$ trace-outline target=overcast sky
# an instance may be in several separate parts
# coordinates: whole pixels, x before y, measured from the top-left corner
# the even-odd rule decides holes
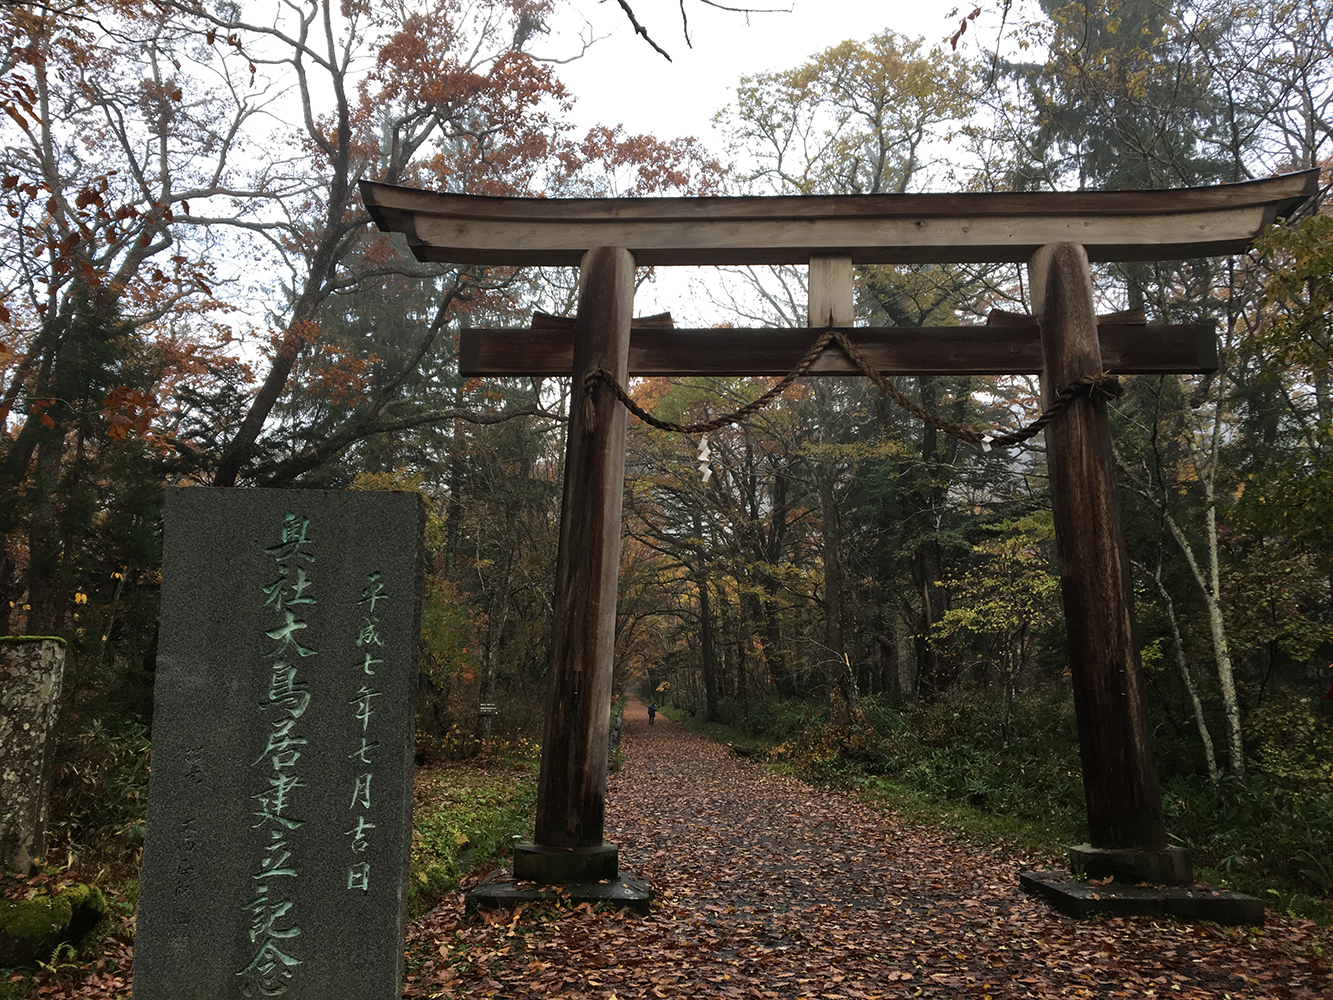
[[[664,139],[693,135],[719,153],[723,143],[711,130],[711,117],[730,101],[740,75],[792,68],[819,51],[848,39],[864,39],[887,28],[909,37],[925,37],[928,46],[947,42],[962,16],[975,8],[976,3],[939,0],[884,2],[880,0],[753,0],[751,6],[782,8],[781,12],[742,14],[717,9],[695,0],[683,0],[689,18],[692,47],[684,43],[679,0],[629,0],[640,22],[671,56],[670,63],[635,35],[616,0],[581,0],[564,7],[554,24],[559,33],[528,45],[538,55],[575,51],[580,30],[600,39],[583,58],[559,67],[559,76],[579,98],[574,112],[580,126],[623,124],[628,132],[650,134]],[[988,11],[970,27],[964,41],[996,38]],[[745,6],[744,0],[718,0],[732,6]]]

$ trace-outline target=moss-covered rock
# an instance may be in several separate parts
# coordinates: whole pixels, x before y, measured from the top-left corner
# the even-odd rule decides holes
[[[100,920],[107,910],[107,901],[98,888],[84,884],[70,884],[54,895],[39,895],[29,900],[0,900],[0,968],[34,967],[47,960],[62,943],[77,944]]]

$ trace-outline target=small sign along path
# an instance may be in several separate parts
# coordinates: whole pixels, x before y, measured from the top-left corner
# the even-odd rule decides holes
[[[1265,928],[1232,928],[1142,919],[1072,920],[1019,892],[1016,873],[1034,862],[959,843],[934,829],[905,823],[849,796],[778,775],[659,715],[651,728],[642,702],[629,701],[622,731],[623,767],[609,779],[605,835],[621,844],[621,861],[652,882],[657,897],[651,916],[547,908],[490,912],[461,923],[461,901],[451,901],[416,923],[409,944],[409,997],[690,998],[1030,998],[1176,997],[1197,1000],[1322,1000],[1333,995],[1333,935],[1311,923],[1270,914]]]

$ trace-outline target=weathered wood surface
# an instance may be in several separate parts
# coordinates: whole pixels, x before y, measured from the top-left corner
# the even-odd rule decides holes
[[[550,675],[534,838],[537,845],[560,848],[596,847],[602,843],[606,776],[606,744],[609,726],[625,453],[627,412],[605,383],[593,388],[591,423],[585,410],[581,388],[575,391],[568,431],[550,650]],[[600,247],[589,251],[583,261],[573,364],[576,386],[581,386],[583,375],[599,366],[608,369],[623,383],[626,378],[634,286],[634,258],[622,248]]]
[[[841,328],[872,364],[885,374],[1036,374],[1043,368],[1039,329],[1030,316],[1020,324],[1007,322],[989,326],[910,328]],[[824,329],[718,328],[653,328],[636,326],[631,332],[628,365],[630,376],[782,376],[792,371]],[[1217,370],[1215,323],[1157,326],[1128,323],[1103,323],[1098,328],[1103,363],[1115,374],[1202,374]],[[469,329],[461,331],[460,372],[464,376],[568,376],[574,361],[573,320],[558,323],[546,318],[539,329]],[[856,375],[860,372],[838,348],[832,347],[810,367],[810,375]]]
[[[854,263],[1023,262],[1044,245],[1064,241],[1083,244],[1092,260],[1155,260],[1242,252],[1264,227],[1317,193],[1317,170],[1234,184],[1157,191],[999,193],[687,198],[543,199],[467,196],[362,181],[363,200],[381,230],[403,232],[419,260],[460,264],[505,265],[574,265],[588,248],[611,245],[626,247],[640,265],[804,264],[816,256],[848,256]]]
[[[853,325],[854,294],[852,260],[846,256],[837,257],[822,256],[810,258],[809,264],[807,290],[807,322],[810,327],[849,326]]]
[[[1135,636],[1131,573],[1121,521],[1118,490],[1105,399],[1097,396],[1078,398],[1045,431],[1049,477],[1091,844],[1095,848],[1156,850],[1167,846],[1158,782],[1152,761],[1141,687],[1141,663]],[[1100,372],[1106,367],[1099,349],[1087,257],[1078,245],[1063,244],[1042,248],[1031,263],[1033,302],[1042,304],[1041,323],[1045,370],[1042,377],[1043,400],[1083,376]]]

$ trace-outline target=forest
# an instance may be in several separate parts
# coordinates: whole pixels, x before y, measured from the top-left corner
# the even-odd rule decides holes
[[[1152,324],[1216,320],[1220,367],[1210,376],[1129,376],[1111,414],[1153,737],[1170,832],[1207,874],[1297,914],[1333,919],[1333,304],[1333,3],[1328,0],[1050,0],[1005,6],[1001,34],[986,37],[966,10],[924,40],[878,25],[797,65],[743,78],[716,102],[724,149],[691,138],[574,129],[558,61],[536,56],[556,6],[549,0],[320,0],[277,6],[172,0],[0,3],[0,526],[0,634],[63,637],[67,657],[48,861],[85,875],[132,869],[143,841],[165,486],[418,490],[429,508],[416,732],[431,753],[457,757],[540,735],[570,380],[459,377],[458,335],[466,327],[526,327],[534,313],[572,314],[578,277],[572,269],[451,267],[417,262],[401,239],[376,231],[356,189],[362,179],[454,192],[542,197],[1106,190],[1203,186],[1319,167],[1324,201],[1275,226],[1244,256],[1095,266],[1099,310],[1143,310]],[[616,652],[617,681],[673,714],[804,776],[919,803],[926,797],[1075,843],[1082,800],[1042,439],[985,452],[935,430],[859,377],[802,380],[746,421],[709,435],[711,477],[701,477],[694,440],[630,420]],[[1031,312],[1025,271],[1011,265],[858,266],[854,298],[858,326],[980,325],[992,311]],[[805,268],[774,267],[710,272],[691,291],[716,326],[805,326]],[[1036,377],[915,377],[897,383],[920,407],[966,427],[1014,429],[1039,413]],[[758,397],[772,379],[639,379],[629,390],[663,420],[704,421]]]

